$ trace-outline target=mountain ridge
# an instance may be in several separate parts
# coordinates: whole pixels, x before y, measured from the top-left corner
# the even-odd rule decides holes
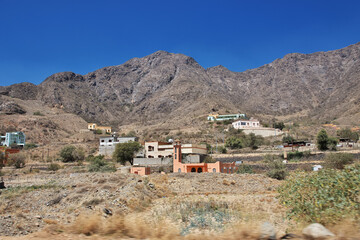
[[[41,100],[45,104],[57,107],[62,107],[65,111],[77,114],[86,120],[116,125],[131,124],[153,124],[157,122],[166,122],[177,125],[185,125],[194,124],[194,119],[213,111],[244,112],[257,115],[281,116],[307,112],[307,117],[322,120],[333,120],[348,115],[352,117],[360,112],[359,104],[360,98],[357,93],[360,89],[359,79],[360,75],[360,42],[344,48],[327,52],[317,52],[309,54],[291,53],[262,66],[242,72],[234,72],[221,65],[216,66],[205,69],[193,58],[185,55],[166,52],[161,50],[142,58],[133,58],[120,65],[105,67],[83,75],[70,72],[62,72],[51,75],[38,85],[27,83],[16,84],[6,87],[0,87],[0,94],[23,99]]]

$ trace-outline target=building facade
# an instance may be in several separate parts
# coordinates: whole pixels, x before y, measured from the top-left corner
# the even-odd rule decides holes
[[[200,173],[204,172],[223,173],[235,173],[237,170],[235,163],[236,162],[226,163],[225,163],[218,161],[214,163],[196,162],[198,163],[183,163],[182,160],[182,156],[183,152],[182,150],[182,146],[179,140],[176,140],[173,146],[173,172],[184,173],[195,172]]]
[[[262,127],[257,119],[252,118],[249,120],[239,120],[232,123],[233,128],[238,129],[247,129],[260,128]]]
[[[22,132],[9,132],[8,134],[7,132],[5,136],[1,136],[1,145],[9,147],[14,144],[15,144],[18,146],[22,146],[22,148],[25,144],[25,142],[26,138],[24,133]]]
[[[95,123],[88,123],[88,129],[93,131],[100,130],[106,133],[110,133],[112,132],[112,128],[108,126],[99,126]]]
[[[144,147],[144,152],[145,158],[172,158],[173,156],[173,145],[172,143],[164,142],[145,142]],[[205,155],[207,154],[207,150],[206,145],[198,144],[182,144],[183,155],[184,154],[196,154]]]
[[[207,120],[210,121],[220,121],[231,120],[235,120],[241,118],[246,118],[246,114],[242,114],[238,113],[239,114],[230,114],[226,115],[212,114],[208,115]]]

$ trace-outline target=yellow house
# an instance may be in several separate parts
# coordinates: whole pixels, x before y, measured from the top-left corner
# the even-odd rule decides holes
[[[107,133],[111,133],[112,131],[111,127],[107,126],[99,126],[95,123],[88,123],[88,129],[91,130],[95,131],[96,130],[100,130]]]

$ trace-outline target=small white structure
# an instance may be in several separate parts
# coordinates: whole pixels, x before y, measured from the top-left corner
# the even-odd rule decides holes
[[[313,171],[318,171],[323,168],[321,165],[314,165],[313,167]]]

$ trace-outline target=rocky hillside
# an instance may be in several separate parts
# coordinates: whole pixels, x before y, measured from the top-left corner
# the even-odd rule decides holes
[[[134,58],[121,65],[106,67],[84,75],[67,72],[57,73],[49,77],[38,86],[28,83],[17,84],[7,87],[0,87],[0,94],[26,100],[35,99],[53,107],[63,108],[67,112],[75,113],[88,121],[95,121],[114,125],[121,124],[149,125],[164,124],[179,127],[201,122],[206,114],[213,111],[226,112],[244,112],[252,114],[279,115],[294,115],[305,116],[323,120],[350,119],[350,124],[359,124],[360,110],[360,97],[358,93],[360,89],[360,43],[342,49],[328,52],[321,52],[310,54],[291,53],[285,56],[261,67],[237,73],[220,66],[205,69],[192,58],[184,55],[159,51],[143,58]]]

